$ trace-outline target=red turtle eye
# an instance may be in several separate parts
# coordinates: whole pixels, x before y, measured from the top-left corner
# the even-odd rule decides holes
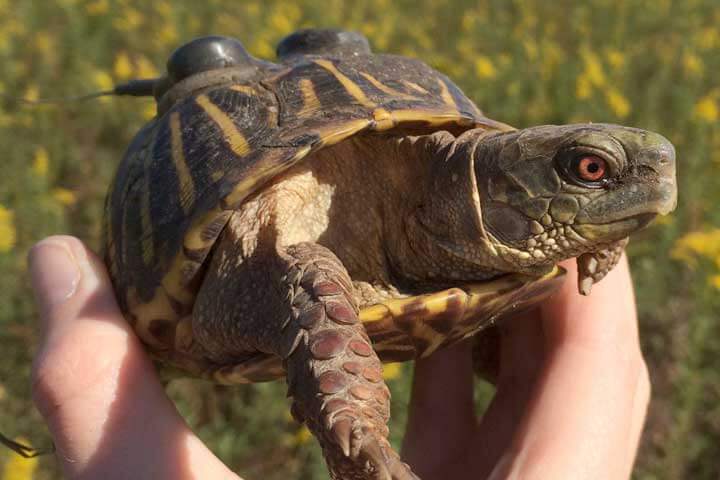
[[[576,167],[576,174],[579,179],[590,182],[595,182],[604,178],[607,171],[607,166],[605,160],[595,155],[588,155],[577,160]]]

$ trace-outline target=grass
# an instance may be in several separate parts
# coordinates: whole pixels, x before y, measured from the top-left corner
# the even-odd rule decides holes
[[[431,0],[291,1],[274,0],[231,2],[108,0],[0,0],[0,143],[3,147],[3,175],[0,185],[0,333],[4,359],[0,366],[0,426],[5,433],[25,436],[38,446],[47,443],[47,433],[31,405],[28,377],[35,342],[33,309],[26,275],[25,254],[32,243],[51,233],[71,232],[97,248],[102,201],[113,172],[132,135],[153,113],[153,102],[142,99],[113,99],[28,108],[13,98],[62,97],[105,88],[129,78],[157,75],[172,49],[194,36],[213,33],[239,37],[254,55],[272,60],[276,41],[300,26],[340,26],[366,33],[375,49],[418,57],[451,76],[491,117],[517,126],[588,121],[621,123],[659,131],[676,144],[680,165],[680,202],[677,212],[642,234],[629,247],[640,309],[642,339],[655,389],[649,419],[634,475],[636,479],[719,478],[720,467],[720,369],[716,368],[720,351],[720,209],[720,62],[720,7],[716,0],[595,0],[584,1],[496,0],[441,2]],[[282,384],[270,384],[234,389],[181,380],[169,388],[185,416],[212,449],[247,478],[325,478],[318,448],[288,416]],[[1,480],[58,477],[52,457],[20,468],[8,453],[0,452]],[[391,384],[394,394],[394,433],[400,435],[409,386],[409,366]]]

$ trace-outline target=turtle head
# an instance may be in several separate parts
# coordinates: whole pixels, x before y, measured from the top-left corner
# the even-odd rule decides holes
[[[662,136],[648,131],[608,124],[557,125],[549,125],[502,132],[471,130],[458,137],[448,155],[436,163],[431,187],[418,217],[434,243],[453,262],[455,270],[479,268],[489,273],[514,272],[543,274],[559,261],[578,256],[585,276],[597,282],[615,263],[627,237],[650,222],[657,214],[666,214],[674,209],[677,197],[675,155],[673,145]],[[588,293],[590,280],[582,278],[581,292]]]
[[[677,195],[675,153],[672,143],[658,134],[638,129],[608,124],[559,125],[540,126],[488,136],[478,142],[474,154],[474,171],[481,207],[482,225],[488,239],[507,255],[515,253],[523,263],[546,264],[606,248],[648,224],[657,214],[667,214],[675,208]]]

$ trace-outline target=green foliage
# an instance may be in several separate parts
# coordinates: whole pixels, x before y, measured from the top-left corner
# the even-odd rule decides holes
[[[654,385],[654,398],[635,475],[638,479],[717,478],[720,474],[720,377],[720,327],[715,317],[720,308],[720,209],[720,85],[720,8],[716,0],[590,0],[585,2],[526,0],[391,1],[292,0],[207,1],[71,0],[0,0],[0,143],[3,147],[3,177],[0,183],[0,340],[4,350],[0,371],[0,427],[5,432],[24,435],[37,445],[46,445],[45,430],[31,406],[29,381],[34,315],[26,277],[25,254],[32,243],[49,234],[71,232],[97,248],[102,201],[111,175],[132,135],[155,112],[152,100],[123,98],[29,108],[11,98],[65,97],[109,87],[115,82],[156,75],[173,47],[195,36],[212,33],[239,37],[255,56],[272,59],[277,40],[299,27],[340,26],[366,33],[375,49],[418,57],[451,76],[491,117],[518,126],[586,121],[622,123],[660,131],[676,144],[680,165],[680,204],[676,213],[642,234],[630,247],[641,316],[642,338]],[[326,478],[319,449],[289,417],[281,383],[231,389],[183,380],[169,386],[183,413],[216,453],[248,478]],[[401,436],[409,390],[410,367],[403,367],[404,375],[394,381],[394,442]],[[57,478],[53,458],[42,459],[34,478]],[[0,451],[0,464],[9,456]]]

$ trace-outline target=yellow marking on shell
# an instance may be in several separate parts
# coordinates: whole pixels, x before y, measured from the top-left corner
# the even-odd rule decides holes
[[[392,113],[382,108],[378,108],[373,111],[373,118],[375,122],[374,130],[381,131],[391,129],[397,125],[393,117]]]
[[[149,182],[146,181],[142,191],[141,202],[141,245],[143,262],[147,265],[151,265],[155,257],[153,238],[153,230],[150,205],[150,193]],[[129,240],[126,236],[124,240],[128,241]]]
[[[238,129],[230,117],[218,107],[210,101],[206,94],[202,94],[196,97],[196,102],[210,117],[218,126],[224,134],[225,138],[231,149],[235,154],[242,157],[250,152],[251,148],[246,138]]]
[[[419,85],[413,82],[406,80],[401,80],[401,84],[402,83],[411,89],[425,95],[429,95],[431,93],[430,92]]]
[[[216,182],[223,178],[225,174],[222,170],[216,170],[210,173],[211,181]]]
[[[359,313],[359,317],[372,337],[374,333],[397,333],[375,344],[378,352],[410,350],[404,346],[411,343],[413,338],[425,339],[429,345],[418,354],[426,357],[450,338],[457,340],[473,334],[502,315],[509,314],[530,304],[535,304],[547,298],[561,283],[565,272],[562,268],[556,267],[548,273],[540,277],[520,274],[507,275],[498,279],[446,290],[436,293],[400,299],[390,299],[378,304],[363,308]],[[438,333],[432,327],[433,319],[446,313],[450,309],[457,309],[456,323],[449,333]],[[416,315],[421,312],[427,314],[422,318],[418,318],[409,334],[395,322],[408,315]],[[478,318],[482,321],[472,322],[470,318]]]
[[[171,154],[180,185],[180,202],[184,212],[189,213],[195,200],[195,189],[192,175],[186,161],[183,149],[182,129],[180,116],[179,112],[172,112],[170,116],[171,150]]]
[[[299,116],[307,116],[320,109],[321,107],[321,103],[315,91],[313,82],[309,79],[300,79],[299,86],[303,99],[303,103],[301,108],[298,113]]]
[[[299,148],[295,153],[291,162],[293,164],[298,161],[302,159],[309,154],[312,149],[312,145],[306,145],[306,146]]]
[[[384,84],[370,74],[363,72],[359,73],[366,79],[375,87],[385,93],[393,97],[398,98],[409,100],[417,100],[418,98],[412,95],[402,92]]]
[[[174,258],[168,271],[163,277],[161,284],[164,289],[175,299],[187,307],[192,304],[194,300],[194,294],[185,287],[182,274],[186,265],[191,262],[181,251]]]
[[[231,206],[235,205],[244,200],[249,193],[253,191],[256,185],[268,180],[274,176],[290,167],[305,157],[315,148],[319,148],[319,145],[306,145],[297,149],[289,161],[267,162],[269,166],[262,170],[254,171],[250,172],[243,181],[239,182],[225,198],[225,204]],[[331,126],[314,132],[319,136],[322,146],[327,146],[335,144],[355,134],[371,125],[371,120],[367,119],[359,119],[349,121],[343,124]]]
[[[397,123],[410,122],[423,122],[432,126],[436,126],[454,123],[464,126],[471,127],[474,125],[474,120],[468,117],[463,117],[456,111],[437,112],[409,109],[404,110],[395,110],[391,112],[392,116]]]
[[[237,84],[229,87],[231,90],[239,92],[248,95],[253,95],[255,94],[255,90],[250,86],[246,85],[241,85]]]
[[[317,131],[324,146],[328,146],[336,144],[344,140],[371,125],[371,121],[367,119],[357,119],[345,123],[340,126],[333,126]]]
[[[440,93],[441,97],[446,104],[456,110],[459,109],[454,99],[451,94],[447,85],[442,79],[438,78],[437,82],[440,88]]]
[[[336,77],[338,81],[342,84],[346,91],[362,105],[371,108],[375,106],[375,103],[368,98],[359,85],[358,85],[338,70],[336,66],[331,61],[324,59],[318,59],[313,62],[320,66]]]
[[[439,348],[446,339],[446,335],[438,332],[432,328],[432,320],[438,316],[445,313],[449,310],[451,302],[463,306],[462,311],[458,311],[457,322],[464,318],[465,306],[468,300],[467,295],[462,289],[453,288],[439,292],[415,297],[399,299],[391,299],[379,304],[360,310],[359,317],[362,323],[370,323],[388,319],[397,320],[410,315],[416,315],[420,312],[424,313],[425,317],[416,321],[412,326],[412,331],[409,335],[413,338],[422,338],[427,342],[427,346],[419,353],[421,357],[428,356]]]

